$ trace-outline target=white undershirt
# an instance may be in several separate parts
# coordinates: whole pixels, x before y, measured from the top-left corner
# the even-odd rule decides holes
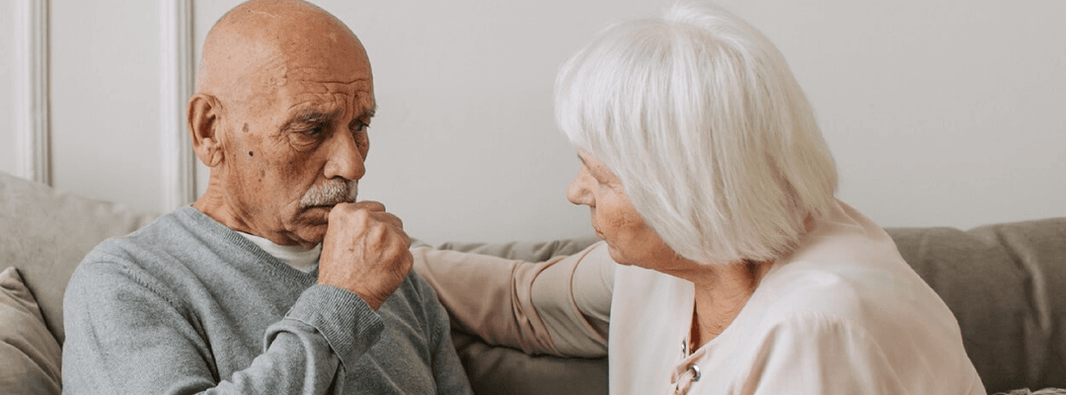
[[[308,273],[317,268],[319,258],[321,251],[321,243],[311,249],[305,250],[297,245],[281,245],[274,243],[267,239],[254,235],[238,231],[237,233],[243,236],[269,254],[288,264],[294,268],[303,272]]]

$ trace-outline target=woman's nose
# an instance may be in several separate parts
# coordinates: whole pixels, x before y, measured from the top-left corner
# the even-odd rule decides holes
[[[584,176],[584,171],[581,172],[572,182],[569,186],[567,192],[567,197],[570,202],[576,205],[585,205],[592,206],[594,202],[593,201]]]

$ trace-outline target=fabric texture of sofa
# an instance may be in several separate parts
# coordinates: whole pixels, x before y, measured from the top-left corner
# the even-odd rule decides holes
[[[990,394],[1021,389],[1066,388],[1066,217],[988,225],[966,231],[950,228],[887,228],[907,262],[938,292],[958,318],[966,349]],[[0,172],[0,394],[52,394],[61,391],[62,299],[68,278],[87,251],[106,238],[124,235],[149,223],[156,214],[135,212],[118,204],[80,197]],[[463,333],[454,333],[455,344],[477,394],[607,394],[607,359],[573,359],[527,355],[512,349],[491,346]],[[596,241],[592,237],[549,242],[475,243],[446,243],[437,248],[462,250],[532,261],[573,253]],[[1048,389],[1039,393],[1066,393]]]

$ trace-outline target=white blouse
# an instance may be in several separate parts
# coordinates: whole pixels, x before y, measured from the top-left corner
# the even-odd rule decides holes
[[[646,269],[620,265],[616,267],[608,344],[611,394],[915,394],[986,394],[983,385],[964,350],[957,321],[942,300],[903,260],[889,235],[848,205],[841,203],[814,229],[794,255],[772,266],[738,316],[721,334],[691,353],[686,350],[694,305],[694,285],[688,281]]]

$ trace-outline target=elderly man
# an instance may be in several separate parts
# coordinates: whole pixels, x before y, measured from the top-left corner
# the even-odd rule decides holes
[[[242,4],[221,18],[206,38],[196,94],[188,104],[188,120],[196,154],[211,170],[209,188],[196,203],[165,215],[151,225],[128,236],[103,243],[85,258],[70,281],[65,300],[64,392],[69,393],[268,393],[467,394],[470,388],[449,337],[447,314],[426,282],[410,271],[412,259],[400,220],[375,202],[355,202],[357,181],[363,176],[368,146],[367,129],[375,108],[370,64],[361,43],[344,24],[325,11],[301,1],[254,1]]]

